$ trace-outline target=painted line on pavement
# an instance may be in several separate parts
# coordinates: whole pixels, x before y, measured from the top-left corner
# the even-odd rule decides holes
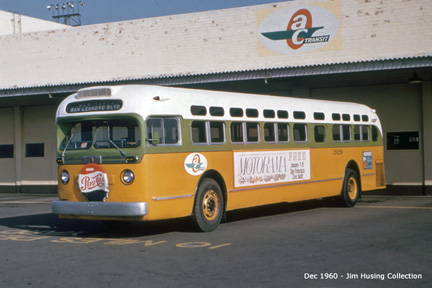
[[[1,204],[49,204],[53,201],[40,201],[22,200],[12,200],[10,201],[0,201]]]
[[[371,208],[388,209],[410,209],[427,210],[432,210],[432,207],[424,207],[406,206],[358,206],[356,207],[363,208]]]

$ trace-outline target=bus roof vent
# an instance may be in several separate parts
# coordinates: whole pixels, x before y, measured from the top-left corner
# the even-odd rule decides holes
[[[88,89],[83,89],[79,90],[77,94],[77,98],[81,98],[98,97],[108,97],[112,96],[111,89],[109,88],[90,88]]]

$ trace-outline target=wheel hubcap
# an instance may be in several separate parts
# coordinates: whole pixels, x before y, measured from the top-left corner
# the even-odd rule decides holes
[[[348,182],[348,194],[351,200],[354,200],[356,197],[358,192],[358,188],[356,180],[352,178],[350,178]]]
[[[212,190],[208,190],[204,196],[202,204],[202,209],[204,217],[209,221],[212,221],[217,217],[219,209],[218,204],[218,197],[216,193]]]

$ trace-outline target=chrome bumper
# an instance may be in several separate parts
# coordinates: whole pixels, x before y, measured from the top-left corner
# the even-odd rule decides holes
[[[52,209],[53,213],[61,215],[97,216],[120,217],[132,217],[143,216],[147,214],[147,202],[120,203],[122,202],[83,202],[61,201],[52,201]]]

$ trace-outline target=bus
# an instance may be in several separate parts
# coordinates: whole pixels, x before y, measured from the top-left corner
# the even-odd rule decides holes
[[[62,218],[102,220],[109,223],[123,223],[117,221],[147,221],[191,217],[197,229],[206,232],[215,230],[228,211],[269,204],[327,198],[333,198],[342,206],[353,207],[363,191],[385,188],[382,127],[375,110],[360,104],[287,97],[247,94],[144,85],[125,85],[84,88],[63,100],[56,113],[58,178],[58,200],[52,202],[52,210]]]

